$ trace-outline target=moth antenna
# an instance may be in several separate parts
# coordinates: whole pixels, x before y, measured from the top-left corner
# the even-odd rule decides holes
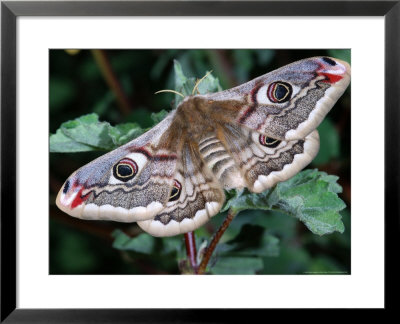
[[[160,90],[154,93],[157,94],[165,92],[169,92],[179,95],[184,98],[184,95],[174,90],[167,89],[161,90]]]
[[[212,69],[211,71],[208,71],[199,81],[198,79],[193,89],[192,94],[193,95],[197,89],[199,85],[206,77],[212,73]]]

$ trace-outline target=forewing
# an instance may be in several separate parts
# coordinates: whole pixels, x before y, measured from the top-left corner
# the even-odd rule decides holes
[[[168,146],[160,144],[171,129],[174,114],[171,114],[155,127],[138,138],[82,167],[71,175],[64,184],[57,197],[56,204],[62,210],[72,216],[84,219],[96,219],[111,220],[123,222],[129,222],[152,218],[166,206],[172,189],[177,162],[176,148],[179,142],[179,136]]]
[[[289,141],[299,139],[303,139],[317,127],[350,83],[350,67],[347,63],[337,59],[322,57],[315,57],[296,62],[264,75],[235,88],[217,93],[204,96],[213,104],[212,112],[215,112],[225,120],[233,122],[272,138]]]

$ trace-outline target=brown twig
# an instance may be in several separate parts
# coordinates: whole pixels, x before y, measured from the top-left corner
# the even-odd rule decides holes
[[[197,274],[204,274],[205,271],[208,263],[214,250],[215,250],[216,246],[224,233],[234,218],[237,214],[237,212],[233,212],[232,210],[229,210],[228,214],[221,226],[215,234],[209,245],[206,249],[205,253],[199,266],[197,272]]]
[[[116,97],[117,101],[118,101],[121,112],[125,115],[129,114],[131,110],[131,106],[128,99],[123,90],[122,87],[115,74],[110,63],[105,51],[103,50],[92,50],[92,53],[108,85],[111,89]]]
[[[194,233],[193,231],[184,234],[187,255],[190,262],[191,268],[192,268],[194,273],[197,273],[197,266],[198,268],[197,261],[197,255],[195,238]]]

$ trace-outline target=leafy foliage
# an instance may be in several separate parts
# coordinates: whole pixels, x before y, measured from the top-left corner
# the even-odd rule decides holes
[[[210,235],[220,224],[225,213],[229,208],[240,213],[225,233],[208,267],[208,272],[215,274],[294,273],[303,273],[309,271],[346,271],[346,267],[331,257],[313,255],[309,252],[323,246],[326,252],[332,246],[342,249],[349,249],[349,213],[345,209],[345,204],[337,195],[342,192],[342,187],[337,183],[338,177],[312,169],[300,173],[291,179],[260,194],[253,194],[246,190],[233,190],[226,192],[227,199],[222,211],[206,225],[196,231],[197,246],[205,246],[211,239]],[[135,138],[163,119],[167,114],[169,109],[164,109],[158,112],[151,112],[147,108],[137,107],[130,116],[124,118],[125,123],[117,123],[114,112],[115,97],[109,90],[105,89],[102,96],[91,104],[95,113],[90,113],[63,123],[50,137],[50,151],[56,153],[67,153],[111,150]],[[177,271],[176,265],[183,269],[182,263],[186,258],[182,237],[156,238],[146,234],[128,234],[125,224],[113,223],[115,229],[112,234],[114,247],[131,266],[139,259],[150,264],[157,260],[153,267],[166,272]],[[197,79],[185,76],[184,70],[190,75],[205,76],[208,66],[215,66],[221,81],[211,74],[207,75],[198,86],[198,94],[222,90],[220,83],[226,88],[233,85],[221,71],[221,64],[199,64],[207,60],[214,61],[218,59],[212,51],[205,52],[197,51],[179,52],[170,49],[155,63],[150,74],[153,78],[159,78],[168,61],[177,56],[167,83],[161,89],[171,87],[186,96],[191,95]],[[260,50],[238,50],[233,52],[232,59],[235,63],[237,78],[241,82],[252,78],[251,71],[259,64],[272,64],[276,58],[274,51]],[[321,137],[321,150],[314,162],[314,167],[340,157],[343,153],[339,135],[332,120],[326,119],[319,128]],[[78,88],[67,79],[57,78],[55,84],[50,86],[52,111],[62,111],[62,107],[76,99]],[[101,77],[90,62],[80,68],[91,82]],[[125,77],[120,77],[125,92],[130,93],[132,85]],[[350,52],[339,52],[329,55],[343,59]],[[155,100],[168,101],[169,94],[155,96]],[[175,95],[173,106],[177,106],[182,99],[180,95]],[[115,68],[118,74],[127,67],[118,63]],[[299,232],[299,226],[302,222],[309,231]],[[295,246],[289,242],[300,235],[301,243],[297,237]],[[346,226],[346,233],[342,218],[339,212],[343,213]],[[114,121],[115,126],[101,120]],[[65,101],[57,100],[56,92]],[[195,66],[189,63],[196,57]],[[134,273],[141,273],[141,270],[135,269]],[[64,255],[73,255],[73,250]],[[91,262],[95,264],[95,259],[88,258]],[[319,53],[305,56],[323,55]],[[71,248],[76,249],[76,241]],[[137,57],[140,63],[143,58]],[[59,269],[54,273],[62,273]]]
[[[209,267],[209,271],[214,274],[254,274],[263,269],[263,257],[275,257],[279,255],[279,239],[270,233],[264,228],[260,226],[248,224],[244,224],[236,237],[225,243],[219,244],[214,259]]]
[[[189,96],[193,94],[193,91],[197,83],[196,84],[197,79],[193,77],[186,77],[183,71],[180,62],[174,59],[175,83],[175,90],[179,92],[185,96]],[[210,73],[212,71],[207,71],[205,75],[202,80],[198,84],[197,90],[199,94],[203,94],[215,92],[222,91],[222,87],[220,85],[219,80]],[[175,99],[176,101],[176,106],[184,99],[177,95]]]
[[[115,230],[112,235],[115,239],[113,243],[113,247],[117,249],[124,250],[135,251],[133,252],[143,253],[147,254],[152,253],[155,245],[155,241],[153,237],[149,235],[144,234],[144,233],[137,236],[133,238],[131,238],[120,230]]]
[[[79,152],[101,150],[111,150],[130,141],[143,133],[144,131],[137,123],[127,123],[118,125],[114,127],[107,122],[100,122],[97,114],[93,113],[82,116],[74,120],[63,123],[56,133],[50,136],[50,152]]]
[[[344,202],[336,195],[343,190],[336,182],[339,177],[327,175],[325,172],[320,172],[317,170],[306,170],[299,173],[290,179],[284,182],[278,183],[275,187],[258,194],[252,193],[246,190],[230,191],[234,194],[226,203],[222,210],[223,211],[230,209],[236,212],[248,209],[277,210],[288,213],[302,221],[313,233],[321,235],[327,234],[337,231],[343,234],[344,228],[339,211],[343,210],[346,206]]]

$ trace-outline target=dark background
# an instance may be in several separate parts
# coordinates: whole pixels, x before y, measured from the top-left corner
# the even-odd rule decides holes
[[[124,122],[137,122],[144,128],[152,125],[150,114],[164,109],[171,110],[174,94],[153,94],[160,89],[174,89],[173,59],[177,59],[182,64],[185,75],[200,78],[209,70],[213,70],[213,75],[218,77],[223,88],[227,89],[297,60],[313,56],[330,56],[350,61],[350,50],[107,50],[103,51],[83,50],[78,51],[50,50],[50,80],[49,85],[50,133],[54,133],[62,123],[88,113],[96,112],[102,121],[108,121],[113,125]],[[321,142],[320,153],[310,166],[340,177],[339,182],[343,188],[342,198],[349,207],[341,212],[346,232],[327,235],[321,237],[313,234],[298,220],[280,213],[257,211],[246,211],[239,214],[223,237],[223,241],[233,237],[244,223],[264,224],[279,240],[279,254],[263,259],[264,268],[257,273],[268,274],[301,274],[307,272],[339,272],[350,273],[350,89],[348,89],[319,127]],[[70,154],[50,153],[50,274],[137,274],[180,273],[177,260],[184,255],[183,235],[173,238],[156,239],[179,243],[182,251],[165,255],[132,253],[112,248],[113,238],[111,233],[118,228],[133,237],[142,232],[135,224],[79,220],[64,214],[55,205],[55,196],[67,177],[74,171],[105,152],[87,152]],[[195,232],[198,238],[209,238],[222,222],[224,214],[214,216],[211,222]],[[107,82],[104,71],[107,67],[112,70],[126,100],[121,104]],[[99,55],[104,59],[99,61]]]

